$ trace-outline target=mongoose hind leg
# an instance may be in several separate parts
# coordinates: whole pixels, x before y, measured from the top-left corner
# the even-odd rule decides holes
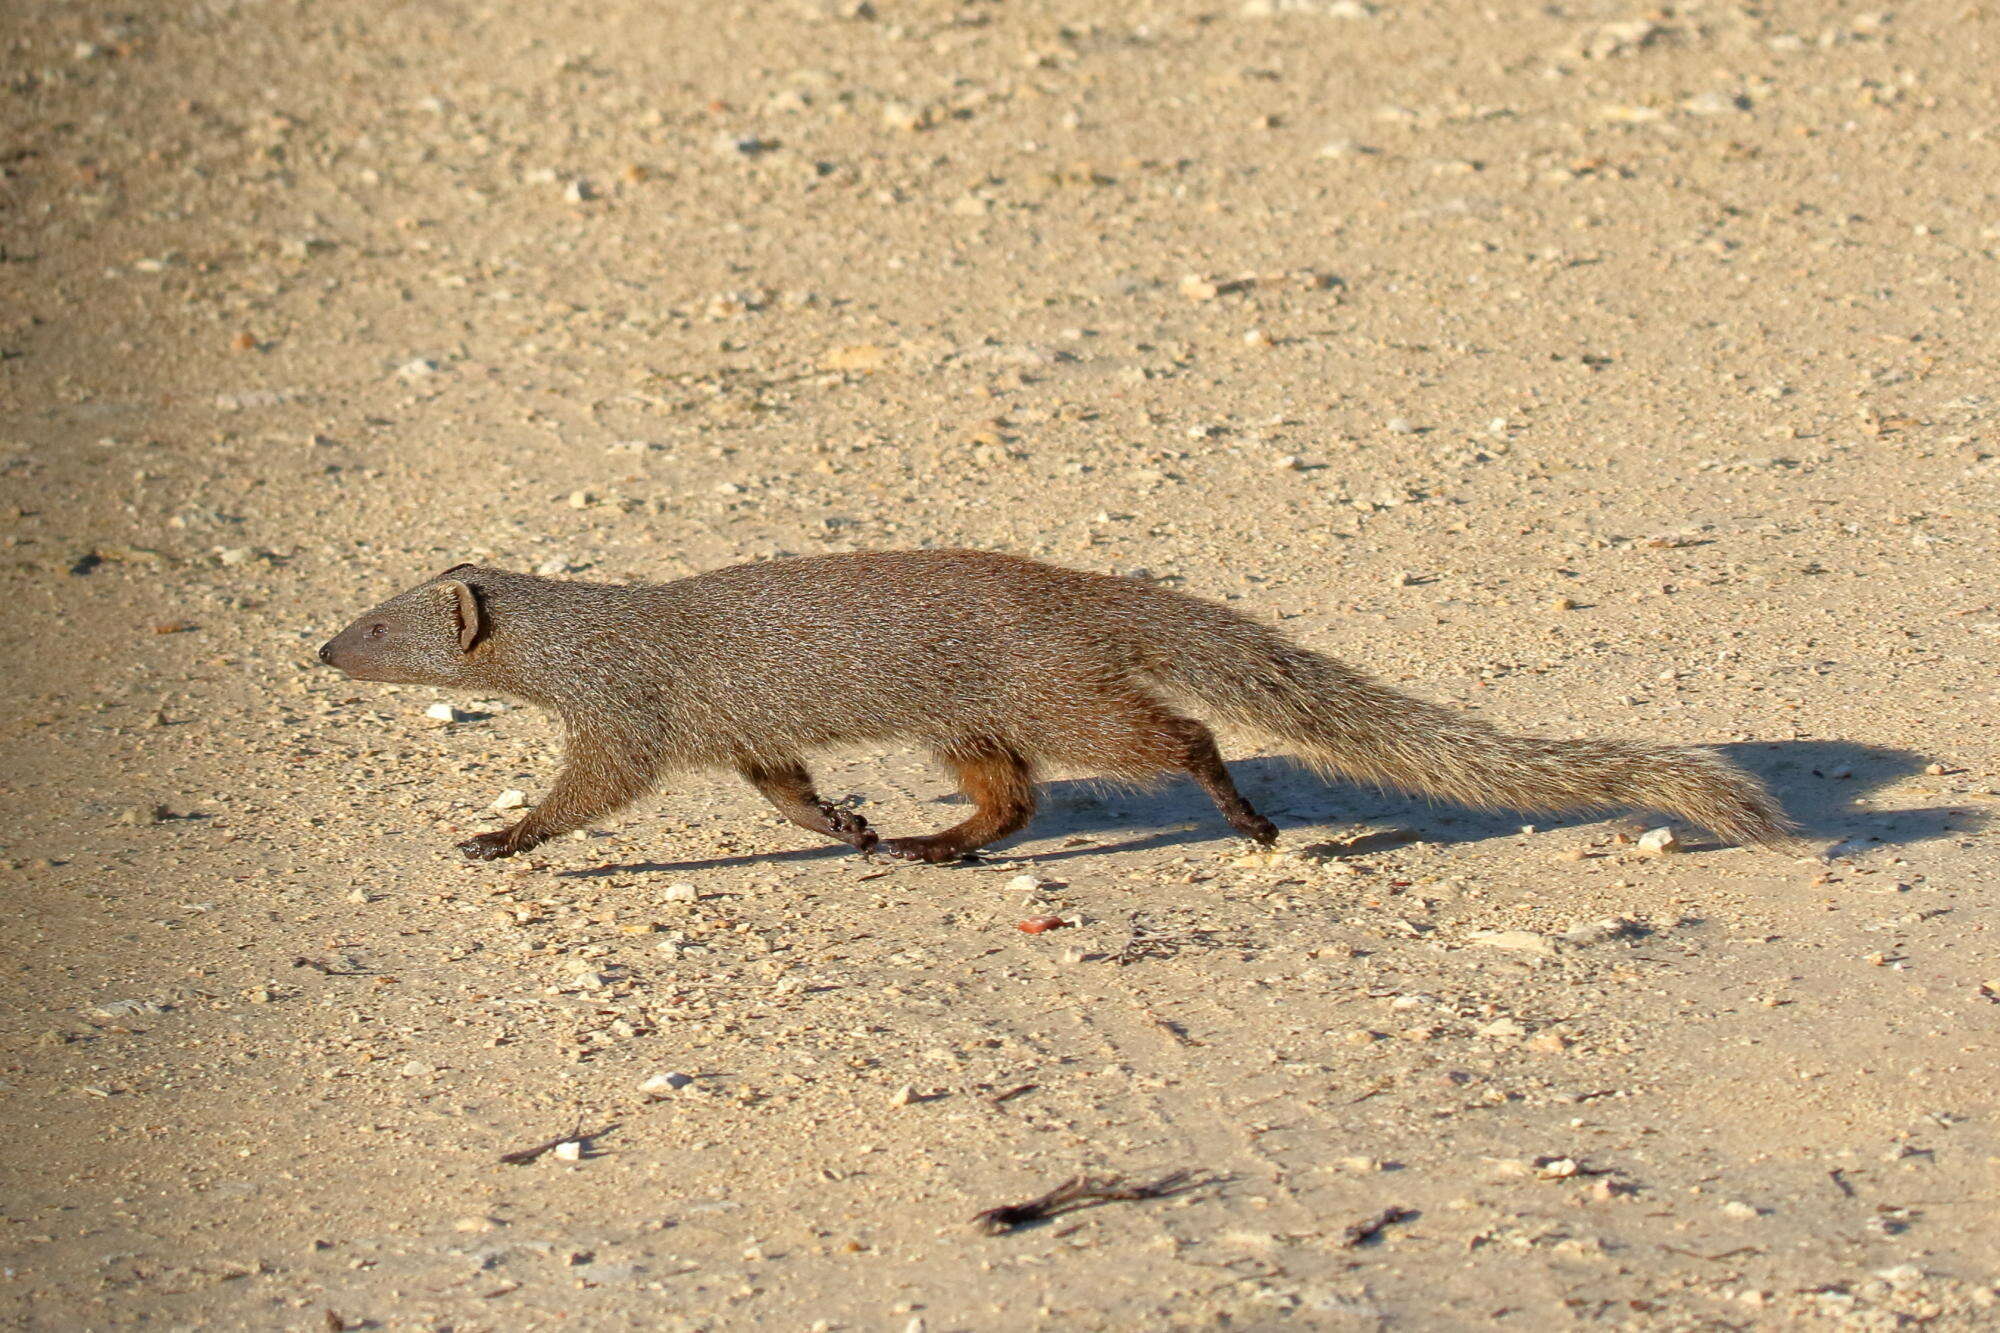
[[[971,817],[935,835],[883,839],[877,851],[899,859],[932,863],[956,860],[982,846],[1025,828],[1035,812],[1036,801],[1032,777],[1027,761],[1001,742],[985,740],[958,746],[939,755],[956,773],[962,791],[975,805]]]
[[[1241,835],[1267,847],[1276,841],[1279,832],[1272,822],[1257,812],[1239,792],[1221,756],[1213,735],[1205,725],[1191,719],[1175,719],[1177,738],[1183,750],[1181,764],[1210,797],[1229,824]]]
[[[739,765],[739,772],[787,819],[801,827],[847,844],[864,853],[876,848],[879,838],[861,815],[823,800],[817,793],[809,771],[797,761],[775,764],[745,761]]]
[[[1163,702],[1142,692],[1107,692],[1093,706],[1077,710],[1052,731],[1063,747],[1057,758],[1122,779],[1144,783],[1176,770],[1192,775],[1237,834],[1266,846],[1276,841],[1278,828],[1252,807],[1236,788],[1209,728],[1199,721],[1178,714]]]

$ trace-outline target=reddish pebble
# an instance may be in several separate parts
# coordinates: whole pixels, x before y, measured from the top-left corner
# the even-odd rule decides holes
[[[1068,924],[1064,919],[1054,916],[1036,916],[1018,922],[1018,929],[1025,933],[1039,933],[1053,929],[1064,927]]]
[[[254,350],[257,346],[257,341],[254,336],[248,332],[240,332],[232,339],[231,346],[235,351],[247,351]]]

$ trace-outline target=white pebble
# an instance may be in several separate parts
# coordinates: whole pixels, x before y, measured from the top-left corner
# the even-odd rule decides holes
[[[526,793],[517,789],[506,789],[491,802],[491,808],[497,811],[503,811],[523,808],[527,803]]]
[[[553,1155],[558,1159],[569,1162],[576,1162],[581,1160],[583,1153],[583,1148],[580,1142],[571,1140],[557,1145],[553,1150]]]
[[[642,1082],[639,1086],[639,1090],[644,1093],[664,1093],[677,1091],[690,1085],[694,1080],[689,1076],[678,1072],[669,1072],[652,1076]]]
[[[676,882],[666,886],[662,893],[662,900],[669,902],[696,902],[699,897],[698,889],[694,884],[686,882]]]
[[[1642,852],[1655,855],[1667,854],[1681,850],[1681,845],[1672,829],[1664,826],[1644,832],[1637,840],[1637,847]]]

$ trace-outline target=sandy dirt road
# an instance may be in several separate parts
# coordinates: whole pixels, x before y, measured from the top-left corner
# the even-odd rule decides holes
[[[17,1328],[916,1330],[1982,1328],[1998,1314],[2000,937],[1995,878],[2000,183],[1992,5],[1268,3],[234,3],[128,7],[22,0],[0,16],[0,475],[5,713],[0,739],[0,1323]],[[790,552],[969,544],[1157,579],[1281,622],[1306,643],[1522,731],[1720,745],[1769,778],[1829,857],[1823,864],[1702,844],[1650,857],[1627,819],[1535,824],[1324,784],[1236,740],[1244,787],[1285,829],[1279,856],[1249,854],[1190,788],[1126,794],[1059,779],[1036,825],[979,867],[885,869],[813,843],[731,779],[691,774],[603,829],[506,864],[464,865],[450,847],[553,772],[553,731],[529,708],[344,682],[311,656],[358,609],[461,559],[602,579],[657,579]],[[914,753],[851,753],[824,764],[821,783],[894,832],[951,821],[947,784]],[[1185,1168],[1203,1186],[988,1238],[968,1219],[1084,1172],[1144,1179]],[[576,1154],[505,1166],[502,1153],[581,1134]]]

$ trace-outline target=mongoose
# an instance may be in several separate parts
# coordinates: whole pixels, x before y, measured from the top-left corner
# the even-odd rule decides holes
[[[560,581],[462,563],[369,611],[320,649],[320,659],[359,680],[460,687],[515,696],[557,713],[566,728],[567,758],[548,795],[514,826],[457,844],[476,861],[515,855],[628,804],[672,769],[733,766],[792,823],[865,852],[922,862],[951,861],[1024,828],[1035,810],[1037,774],[1056,766],[1141,784],[1183,771],[1199,783],[1237,834],[1270,845],[1278,830],[1238,793],[1203,716],[1244,726],[1293,746],[1306,762],[1332,775],[1473,806],[1547,813],[1643,808],[1681,817],[1732,841],[1786,846],[1794,830],[1761,782],[1714,752],[1611,741],[1534,739],[1503,735],[1480,721],[1397,692],[1226,607],[1151,584],[972,549],[801,556],[732,567],[654,586]],[[921,743],[952,771],[974,809],[964,821],[935,834],[883,838],[860,815],[820,798],[802,756],[820,746],[884,741]]]

